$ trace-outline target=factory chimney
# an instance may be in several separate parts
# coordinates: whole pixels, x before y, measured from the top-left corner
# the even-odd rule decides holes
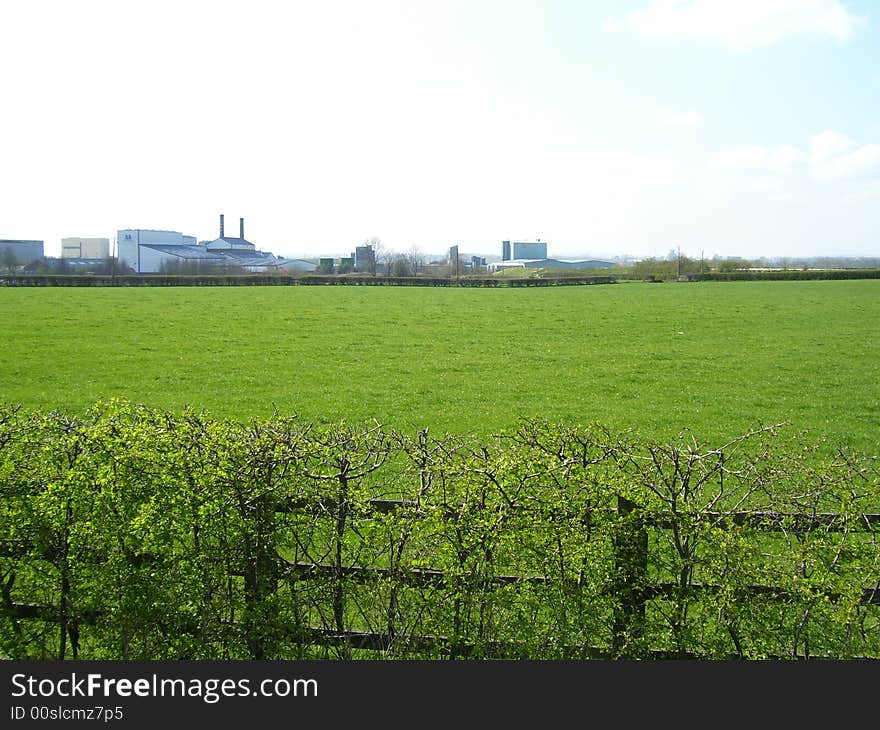
[[[244,239],[244,217],[240,218],[240,237],[243,241]]]
[[[220,213],[220,238],[224,238],[224,215]]]

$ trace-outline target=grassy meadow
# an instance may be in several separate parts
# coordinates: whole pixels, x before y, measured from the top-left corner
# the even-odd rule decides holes
[[[712,447],[757,426],[790,420],[794,429],[875,454],[880,452],[880,280],[843,281],[623,284],[515,289],[340,287],[0,288],[0,400],[26,407],[79,411],[98,401],[117,397],[177,412],[189,404],[212,415],[243,420],[279,412],[322,423],[374,418],[389,426],[486,435],[515,424],[520,417],[602,423],[614,430],[631,429],[648,438],[668,439],[686,430]]]

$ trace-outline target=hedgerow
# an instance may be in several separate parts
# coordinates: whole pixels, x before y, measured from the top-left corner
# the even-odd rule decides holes
[[[590,425],[523,420],[514,429],[480,441],[457,434],[402,433],[375,423],[311,424],[283,415],[242,424],[189,410],[177,414],[113,400],[78,414],[0,408],[0,654],[12,658],[62,659],[519,658],[707,658],[880,657],[877,594],[880,581],[876,510],[880,492],[877,457],[840,451],[828,458],[779,427],[760,428],[711,449],[687,437],[656,444]]]

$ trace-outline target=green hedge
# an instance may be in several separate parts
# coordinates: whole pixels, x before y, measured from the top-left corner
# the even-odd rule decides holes
[[[406,434],[368,423],[319,426],[283,416],[242,424],[192,412],[173,414],[114,400],[78,415],[0,408],[0,654],[15,659],[228,659],[505,657],[534,659],[695,656],[708,659],[785,657],[880,657],[880,610],[870,590],[880,585],[876,522],[864,515],[880,502],[877,460],[844,452],[823,462],[800,439],[786,440],[773,429],[761,429],[721,447],[705,448],[688,439],[666,444],[638,441],[596,426],[526,421],[487,443],[456,435]]]
[[[94,275],[72,274],[70,275],[14,275],[0,276],[0,285],[9,286],[34,286],[49,287],[53,286],[68,287],[72,286],[93,287],[120,286],[124,287],[141,286],[145,287],[156,286],[207,286],[292,285],[297,283],[297,278],[293,276],[252,274],[221,275],[217,274],[189,275],[154,274],[112,276],[108,275]]]
[[[833,280],[856,279],[875,279],[880,278],[880,269],[853,269],[819,270],[806,269],[808,270],[745,271],[717,272],[686,275],[689,281],[744,281],[767,280]]]
[[[274,274],[200,275],[145,274],[120,276],[98,275],[14,275],[0,276],[0,286],[127,286],[291,286],[295,285],[310,286],[322,285],[343,286],[397,286],[456,287],[524,287],[566,285],[582,285],[614,283],[614,277],[605,276],[515,279],[491,278],[388,277],[304,274],[297,276]]]
[[[151,274],[114,276],[104,275],[0,275],[0,286],[275,286],[406,286],[491,288],[565,286],[609,284],[632,277],[627,272],[617,272],[608,275],[578,276],[564,274],[522,278],[498,277],[467,277],[457,278],[429,277],[407,277],[304,274],[294,275],[268,274],[202,275],[179,275]],[[827,280],[860,279],[880,279],[880,269],[840,269],[836,270],[800,270],[716,272],[684,274],[681,279],[689,281]],[[636,280],[663,281],[662,277],[649,275]]]

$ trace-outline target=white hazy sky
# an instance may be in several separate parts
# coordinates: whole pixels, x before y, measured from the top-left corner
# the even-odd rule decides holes
[[[548,240],[550,256],[664,256],[673,248],[694,256],[880,255],[880,3],[869,0],[256,0],[150,0],[0,0],[0,238],[43,239],[47,255],[60,255],[60,239],[69,236],[114,238],[120,228],[170,229],[207,240],[217,236],[220,213],[233,233],[244,216],[247,237],[261,249],[289,256],[345,255],[367,237],[380,237],[386,249],[435,253],[457,243],[465,253],[500,254],[502,239]]]

